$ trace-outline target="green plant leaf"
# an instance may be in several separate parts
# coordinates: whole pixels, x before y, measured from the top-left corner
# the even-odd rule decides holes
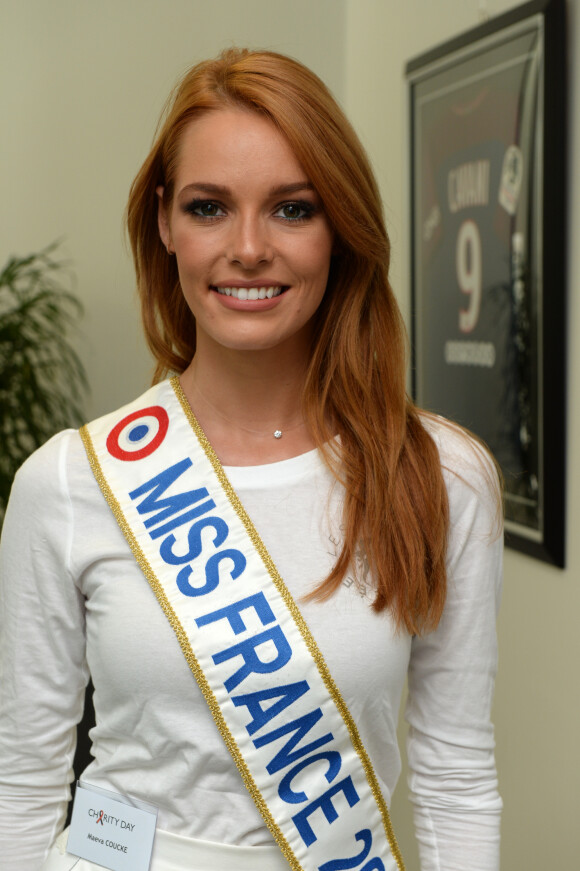
[[[53,257],[60,242],[56,242],[41,251],[22,257],[11,257],[0,273],[0,526],[15,472],[29,454],[57,432],[67,427],[79,425],[84,420],[83,401],[88,391],[88,383],[82,362],[69,341],[69,333],[75,329],[82,314],[82,305],[71,290],[72,275],[68,264]]]

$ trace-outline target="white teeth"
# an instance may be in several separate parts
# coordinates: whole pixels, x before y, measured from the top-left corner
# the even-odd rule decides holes
[[[248,300],[252,301],[266,298],[270,299],[279,295],[282,293],[282,286],[273,286],[269,287],[262,287],[258,288],[254,287],[249,288],[241,287],[218,287],[217,290],[220,294],[233,297],[243,301]]]

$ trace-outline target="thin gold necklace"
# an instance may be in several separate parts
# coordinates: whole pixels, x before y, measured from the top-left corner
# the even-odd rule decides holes
[[[198,386],[194,383],[193,387],[206,405],[216,414],[230,425],[250,434],[258,436],[262,438],[267,437],[273,437],[278,440],[282,438],[283,434],[291,432],[305,425],[304,420],[298,423],[284,429],[284,430],[277,428],[272,432],[271,430],[267,432],[250,429],[230,419],[219,409],[212,404],[203,394]]]

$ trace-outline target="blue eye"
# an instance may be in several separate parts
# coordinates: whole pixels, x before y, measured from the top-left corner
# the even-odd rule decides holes
[[[194,200],[186,205],[184,209],[186,212],[195,216],[206,218],[220,217],[226,214],[219,204],[213,201],[199,200]]]
[[[304,220],[312,216],[316,208],[312,203],[304,201],[292,201],[280,205],[275,212],[275,216],[280,217],[290,222]]]

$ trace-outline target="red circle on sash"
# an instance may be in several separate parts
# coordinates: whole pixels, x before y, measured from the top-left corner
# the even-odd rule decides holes
[[[169,422],[167,412],[160,406],[152,406],[129,414],[116,424],[107,437],[106,446],[110,454],[117,459],[124,461],[133,461],[142,459],[153,453],[163,441],[167,433]],[[155,430],[155,421],[158,426]]]

